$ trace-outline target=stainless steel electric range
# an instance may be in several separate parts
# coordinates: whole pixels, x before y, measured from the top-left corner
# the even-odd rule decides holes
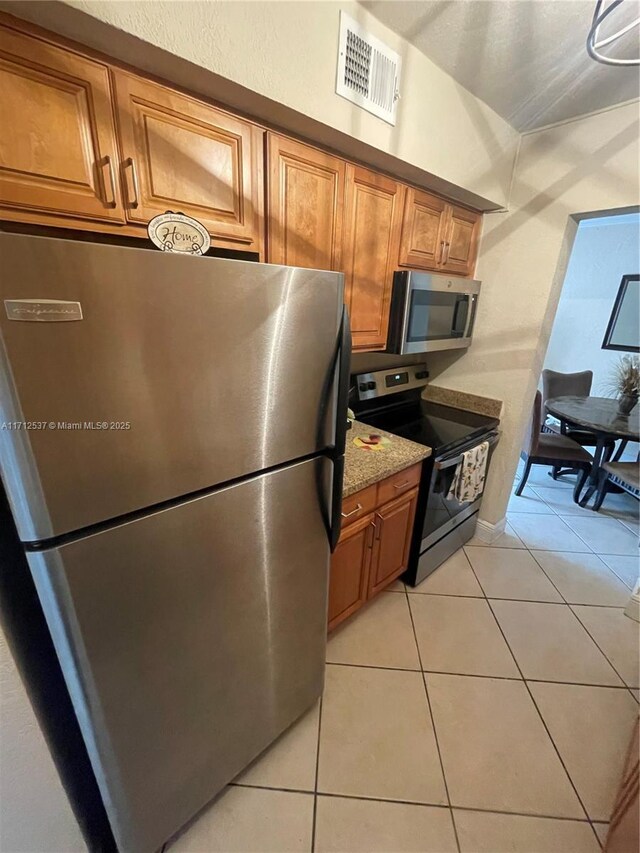
[[[499,439],[498,420],[488,416],[435,403],[422,399],[423,388],[427,385],[428,373],[424,364],[416,364],[354,376],[352,407],[358,419],[365,423],[432,448],[432,455],[424,462],[408,569],[402,579],[415,587],[473,536],[482,495],[472,502],[461,503],[448,496],[452,480],[463,453],[484,441],[489,441],[489,466],[493,451]]]

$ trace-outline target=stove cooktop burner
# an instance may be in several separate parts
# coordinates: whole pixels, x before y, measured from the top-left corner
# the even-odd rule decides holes
[[[435,455],[441,455],[485,434],[498,426],[498,420],[491,417],[422,400],[413,400],[399,404],[393,404],[368,411],[364,407],[355,414],[363,422],[432,448]]]

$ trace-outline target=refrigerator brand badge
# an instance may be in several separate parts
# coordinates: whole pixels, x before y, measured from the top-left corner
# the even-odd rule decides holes
[[[80,302],[41,299],[21,299],[17,300],[4,300],[5,310],[9,320],[48,322],[75,321],[83,320],[82,308]]]
[[[167,211],[166,213],[155,217],[148,223],[148,234],[154,245],[163,251],[196,255],[205,255],[210,246],[210,236],[205,227],[197,220],[184,214]]]

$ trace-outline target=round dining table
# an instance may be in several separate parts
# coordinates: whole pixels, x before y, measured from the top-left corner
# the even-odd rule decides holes
[[[584,493],[578,499],[579,506],[584,507],[597,489],[605,445],[609,439],[640,441],[640,420],[637,404],[628,416],[619,412],[617,399],[587,396],[565,396],[546,400],[545,407],[549,413],[570,425],[595,433],[596,441],[592,467]],[[619,450],[614,458],[618,458]]]

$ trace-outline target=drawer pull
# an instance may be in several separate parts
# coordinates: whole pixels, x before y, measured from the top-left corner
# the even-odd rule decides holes
[[[401,483],[397,484],[393,484],[395,489],[400,489],[405,487],[411,485],[411,482],[408,480],[406,480]]]
[[[347,518],[361,511],[362,510],[362,506],[359,502],[355,508],[355,509],[348,513],[346,513],[342,512],[341,514],[343,518]]]

